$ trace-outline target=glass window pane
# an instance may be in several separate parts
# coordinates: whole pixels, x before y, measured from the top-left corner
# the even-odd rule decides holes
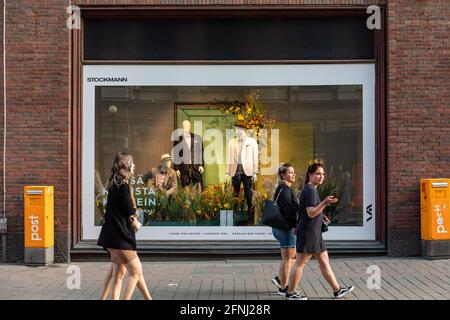
[[[318,159],[325,162],[326,182],[320,189],[321,197],[334,193],[340,200],[337,205],[327,208],[325,213],[330,217],[334,226],[362,226],[363,209],[362,204],[363,187],[362,174],[363,170],[362,153],[362,87],[358,85],[338,85],[334,86],[266,86],[262,87],[148,86],[96,87],[95,149],[96,225],[101,225],[105,198],[103,189],[109,176],[114,155],[122,150],[133,153],[136,168],[135,191],[140,205],[147,208],[146,225],[218,225],[220,217],[206,202],[207,194],[217,196],[217,189],[225,182],[226,130],[234,130],[235,117],[208,106],[208,102],[226,99],[244,101],[248,93],[258,93],[259,99],[266,111],[266,117],[274,121],[268,134],[267,146],[270,162],[260,164],[260,174],[253,188],[262,197],[272,198],[275,186],[275,172],[280,162],[292,162],[297,174],[297,181],[294,187],[298,193],[303,188],[306,169],[311,162]],[[205,161],[202,179],[204,190],[199,199],[188,198],[178,179],[178,195],[173,202],[167,200],[164,208],[154,193],[149,193],[147,180],[138,178],[158,168],[163,154],[171,154],[173,146],[171,135],[174,129],[181,128],[185,119],[190,120],[193,132],[202,136],[205,154],[212,155],[215,161]],[[244,222],[247,211],[244,203],[244,210],[235,209],[234,226]],[[211,128],[222,134],[220,145],[215,144]],[[259,150],[266,152],[260,138]],[[258,214],[253,224],[261,223]],[[272,139],[277,132],[278,139]],[[265,137],[262,132],[259,137]],[[200,129],[194,127],[199,124]]]

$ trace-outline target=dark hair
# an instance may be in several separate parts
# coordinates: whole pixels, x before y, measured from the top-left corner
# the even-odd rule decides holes
[[[305,187],[309,182],[309,176],[310,174],[314,174],[318,168],[324,168],[322,163],[314,163],[309,166],[308,167],[306,175],[305,183]]]
[[[122,152],[116,155],[111,170],[111,174],[109,179],[107,185],[106,189],[108,190],[114,185],[119,186],[124,183],[129,183],[132,177],[131,168],[133,164],[133,156],[129,153]]]
[[[277,173],[277,185],[281,184],[283,180],[283,175],[286,174],[287,170],[292,167],[294,167],[289,163],[282,163],[279,167]]]

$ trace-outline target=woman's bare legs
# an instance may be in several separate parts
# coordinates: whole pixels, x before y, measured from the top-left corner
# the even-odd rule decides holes
[[[138,256],[136,258],[126,264],[127,272],[128,270],[128,275],[125,281],[124,291],[123,298],[124,300],[128,300],[130,299],[139,280],[142,278],[141,283],[145,282],[143,278],[142,265]]]
[[[285,288],[287,286],[290,272],[293,264],[296,253],[296,249],[294,248],[282,248],[281,250],[281,254],[282,260],[279,267],[279,276],[281,284],[281,288]]]
[[[144,278],[143,273],[142,273],[140,278],[139,279],[137,283],[137,286],[143,296],[145,300],[152,300],[152,298],[149,292]]]
[[[117,292],[117,297],[120,296],[120,292],[122,284],[123,279],[126,273],[126,269],[125,265],[119,265],[119,269],[117,273],[117,278],[114,278],[113,273],[114,267],[112,262],[109,271],[105,280],[105,284],[99,300],[107,300],[111,287],[114,282],[116,283],[116,287],[120,287],[118,294]],[[145,300],[153,300],[149,292],[144,278],[140,276],[137,286],[143,296]]]
[[[322,274],[325,279],[332,288],[334,292],[335,292],[339,291],[340,287],[330,266],[328,253],[329,252],[325,251],[314,255],[317,260],[318,260]]]
[[[105,279],[103,290],[100,296],[100,300],[106,300],[108,296],[112,284],[113,276],[113,266],[112,263]]]
[[[289,279],[288,292],[289,293],[293,293],[301,279],[303,272],[304,268],[309,260],[311,259],[312,255],[312,254],[305,253],[299,254],[301,253],[297,253],[297,257],[295,262],[290,273]]]
[[[112,276],[112,300],[119,300],[122,287],[122,283],[126,273],[126,269],[125,265],[122,264],[112,263],[112,267],[113,271]]]

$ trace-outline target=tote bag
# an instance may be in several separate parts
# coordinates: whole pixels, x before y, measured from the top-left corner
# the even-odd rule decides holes
[[[262,221],[262,223],[268,226],[279,229],[284,230],[290,230],[291,228],[282,215],[279,207],[277,203],[279,197],[282,191],[280,190],[275,200],[276,201],[269,200],[265,200]]]

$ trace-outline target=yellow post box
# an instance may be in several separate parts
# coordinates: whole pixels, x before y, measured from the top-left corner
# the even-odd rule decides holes
[[[450,258],[450,179],[420,179],[421,201],[421,225],[422,253],[423,257],[431,259],[442,258]]]
[[[53,263],[54,257],[54,190],[53,186],[26,186],[24,189],[24,222],[25,264],[30,265],[48,265]]]

